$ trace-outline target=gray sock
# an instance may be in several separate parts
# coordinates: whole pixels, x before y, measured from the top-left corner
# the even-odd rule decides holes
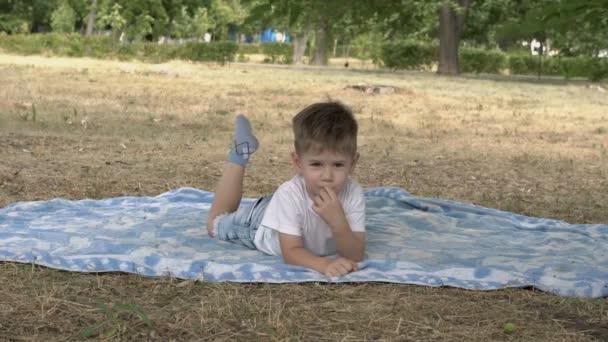
[[[248,119],[243,114],[239,114],[236,119],[236,128],[232,148],[229,153],[228,157],[228,161],[238,164],[244,167],[247,165],[250,157],[257,149],[259,144],[257,138],[253,135],[251,126]]]

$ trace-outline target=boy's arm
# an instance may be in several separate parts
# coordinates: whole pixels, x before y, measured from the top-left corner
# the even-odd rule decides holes
[[[318,256],[308,250],[304,247],[302,237],[283,233],[279,233],[279,241],[284,261],[289,264],[307,267],[307,268],[311,268],[325,275],[326,267],[331,263],[331,259]]]
[[[364,261],[365,249],[366,241],[364,232],[353,232],[350,227],[345,217],[344,222],[335,226],[331,226],[334,238],[336,242],[336,247],[339,255],[340,255],[356,262]]]
[[[327,223],[331,227],[334,238],[336,242],[336,247],[339,255],[357,262],[364,260],[366,240],[365,242],[365,232],[353,232],[346,218],[343,207],[333,189],[325,187],[314,200],[313,210],[319,214]]]
[[[342,257],[336,259],[320,257],[312,253],[303,246],[303,242],[300,236],[291,235],[283,233],[279,233],[279,239],[283,257],[286,263],[296,265],[302,266],[313,269],[329,277],[342,276],[350,273],[358,269],[357,263],[349,259]]]

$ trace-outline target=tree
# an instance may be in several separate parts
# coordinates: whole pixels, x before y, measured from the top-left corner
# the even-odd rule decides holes
[[[459,73],[459,52],[460,40],[464,27],[465,19],[467,12],[472,0],[459,0],[455,3],[449,0],[444,0],[439,10],[439,61],[437,73],[446,74],[450,75]]]
[[[121,15],[122,7],[119,3],[114,3],[109,7],[110,3],[104,3],[100,11],[97,21],[100,27],[109,27],[112,31],[114,42],[116,42],[127,22],[125,18]]]
[[[244,9],[238,0],[212,0],[209,9],[209,16],[213,25],[213,40],[226,40],[228,37],[228,28],[231,26],[236,27],[242,23],[246,15]]]
[[[52,12],[51,19],[51,26],[54,32],[69,33],[73,32],[74,30],[76,19],[76,12],[72,8],[66,1],[62,1],[59,7]]]
[[[94,27],[95,20],[97,12],[97,0],[91,0],[91,3],[89,11],[86,29],[86,33],[84,33],[88,36],[92,35]]]
[[[180,14],[174,18],[171,24],[172,30],[172,36],[177,38],[200,37],[209,29],[213,26],[211,19],[209,18],[207,8],[201,7],[197,9],[193,15],[190,15],[186,6],[182,6]]]
[[[299,64],[303,63],[303,58],[312,28],[312,14],[309,8],[309,4],[305,2],[294,0],[252,0],[244,3],[250,7],[249,14],[243,24],[250,26],[257,26],[258,31],[270,27],[287,31],[291,35],[293,48],[293,56],[294,64]]]
[[[166,31],[167,27],[167,16],[161,0],[103,0],[100,6],[99,15],[103,12],[105,16],[105,20],[97,20],[104,26],[110,26],[115,32],[117,26],[112,27],[109,23],[115,19],[114,24],[118,25],[121,17],[124,23],[121,28],[130,40],[136,40],[146,39],[151,40],[155,39]]]
[[[502,25],[499,36],[514,39],[524,39],[535,38],[543,42],[549,37],[552,41],[554,47],[560,49],[562,55],[583,55],[594,56],[598,54],[599,50],[608,48],[608,0],[580,0],[576,1],[542,0],[532,1],[525,14]]]
[[[360,5],[365,4],[365,1],[356,1],[336,0],[332,1],[314,0],[307,1],[291,0],[258,0],[253,2],[253,7],[250,13],[249,20],[257,21],[264,26],[271,24],[278,29],[284,29],[290,33],[292,37],[295,63],[301,63],[306,46],[309,40],[310,33],[314,31],[314,46],[311,64],[322,65],[327,65],[329,44],[336,26],[341,20]]]

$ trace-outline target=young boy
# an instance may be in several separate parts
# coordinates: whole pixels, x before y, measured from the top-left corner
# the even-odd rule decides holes
[[[261,198],[252,205],[240,207],[244,173],[250,156],[258,147],[258,142],[247,119],[242,115],[237,116],[234,143],[215,192],[215,197],[208,215],[207,229],[210,236],[244,245],[271,255],[281,255],[286,263],[311,268],[330,277],[344,275],[357,270],[357,262],[363,261],[365,250],[365,201],[362,188],[349,178],[359,157],[357,150],[357,123],[349,109],[337,102],[315,103],[300,111],[292,120],[295,150],[291,156],[297,174],[290,180],[282,184],[273,195]]]

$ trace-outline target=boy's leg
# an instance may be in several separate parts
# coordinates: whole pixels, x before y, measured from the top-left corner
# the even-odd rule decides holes
[[[246,166],[249,160],[250,155],[256,151],[258,147],[258,142],[256,138],[252,133],[250,124],[246,117],[242,115],[238,115],[236,121],[236,129],[232,148],[229,153],[228,158],[223,167],[223,172],[221,177],[215,190],[215,196],[210,210],[208,214],[207,225],[207,231],[209,235],[213,237],[214,220],[219,215],[236,211],[239,206],[242,196],[243,180]]]

